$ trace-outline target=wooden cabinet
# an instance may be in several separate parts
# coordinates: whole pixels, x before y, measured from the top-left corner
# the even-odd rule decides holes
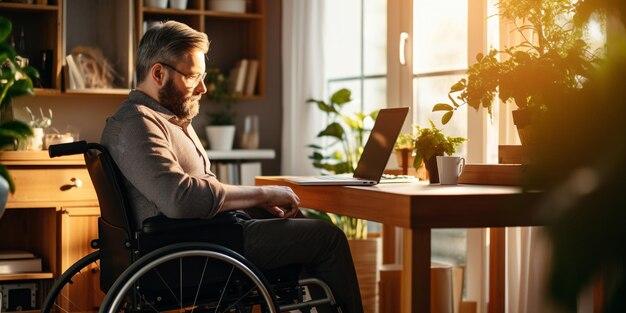
[[[31,4],[0,2],[0,14],[13,22],[13,41],[19,52],[29,59],[29,64],[38,69],[42,77],[42,81],[34,83],[38,88],[36,92],[45,94],[58,93],[61,88],[61,79],[62,57],[61,47],[62,25],[62,0],[38,0]],[[23,47],[25,51],[21,51],[21,41],[23,41]]]
[[[90,247],[90,241],[97,238],[97,221],[99,211],[96,193],[87,172],[81,155],[49,159],[46,151],[0,151],[0,163],[7,166],[16,184],[16,192],[8,198],[6,212],[0,221],[0,250],[23,250],[33,253],[42,260],[43,273],[31,273],[0,275],[0,284],[15,281],[38,281],[47,280],[47,285],[81,257],[93,251]],[[86,273],[91,276],[88,286],[78,284],[70,291],[85,295],[81,297],[71,297],[97,304],[101,302],[96,270]],[[39,288],[38,303],[48,291],[44,288]]]
[[[172,9],[162,9],[146,7],[144,0],[35,0],[34,4],[25,4],[0,2],[0,14],[10,19],[14,25],[14,37],[16,42],[20,40],[21,29],[24,29],[24,40],[27,54],[32,63],[43,75],[42,59],[45,52],[47,58],[51,58],[49,83],[45,83],[47,87],[34,90],[37,95],[86,94],[126,94],[133,85],[134,59],[137,45],[149,21],[177,20],[208,34],[211,44],[208,67],[218,67],[226,76],[240,59],[258,60],[258,79],[254,94],[243,99],[257,99],[265,96],[265,73],[266,69],[265,44],[265,0],[246,0],[246,13],[221,12],[209,10],[207,0],[189,0],[186,10]],[[71,89],[65,88],[68,84],[63,77],[63,68],[66,63],[65,56],[78,46],[91,46],[100,49],[103,55],[111,65],[115,73],[113,89]]]

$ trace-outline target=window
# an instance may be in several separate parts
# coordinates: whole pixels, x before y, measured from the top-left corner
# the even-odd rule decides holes
[[[344,0],[338,1],[326,0],[325,7],[325,33],[324,37],[325,53],[325,68],[328,95],[342,88],[350,88],[354,100],[346,106],[346,110],[368,112],[381,108],[386,107],[386,94],[387,84],[386,80],[387,68],[386,62],[387,18],[386,14],[387,6],[387,0]]]

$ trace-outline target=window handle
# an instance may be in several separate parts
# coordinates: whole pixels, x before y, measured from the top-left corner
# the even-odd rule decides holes
[[[406,43],[409,37],[408,33],[406,32],[402,32],[400,33],[399,46],[399,61],[401,65],[406,65],[405,51],[406,47]]]

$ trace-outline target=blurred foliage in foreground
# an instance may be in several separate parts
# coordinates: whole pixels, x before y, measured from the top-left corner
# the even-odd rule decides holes
[[[624,185],[626,174],[626,79],[626,43],[623,23],[626,19],[626,3],[622,0],[587,0],[582,3],[580,20],[584,21],[591,12],[602,9],[613,14],[621,14],[622,30],[610,30],[607,42],[607,57],[598,70],[586,83],[580,92],[554,95],[553,106],[539,127],[540,141],[534,150],[529,187],[548,190],[548,195],[541,204],[542,212],[555,220],[548,228],[552,240],[553,252],[549,284],[550,296],[569,311],[575,312],[578,295],[600,275],[605,279],[604,295],[606,299],[603,312],[626,312],[626,192]]]

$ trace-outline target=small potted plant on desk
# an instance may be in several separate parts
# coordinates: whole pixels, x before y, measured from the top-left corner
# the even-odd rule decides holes
[[[237,100],[236,95],[230,92],[228,86],[228,80],[221,74],[217,68],[208,68],[205,81],[207,88],[207,98],[215,104],[207,111],[208,124],[205,128],[206,133],[209,144],[209,148],[213,150],[232,150],[236,130],[234,121],[235,113],[232,109],[232,104]]]
[[[415,168],[419,168],[423,161],[429,174],[429,179],[430,183],[439,183],[436,156],[441,156],[445,154],[452,155],[456,150],[457,147],[468,139],[461,137],[450,137],[443,134],[441,130],[435,127],[434,123],[430,121],[431,128],[422,128],[416,125],[415,153],[415,157],[413,165]]]

